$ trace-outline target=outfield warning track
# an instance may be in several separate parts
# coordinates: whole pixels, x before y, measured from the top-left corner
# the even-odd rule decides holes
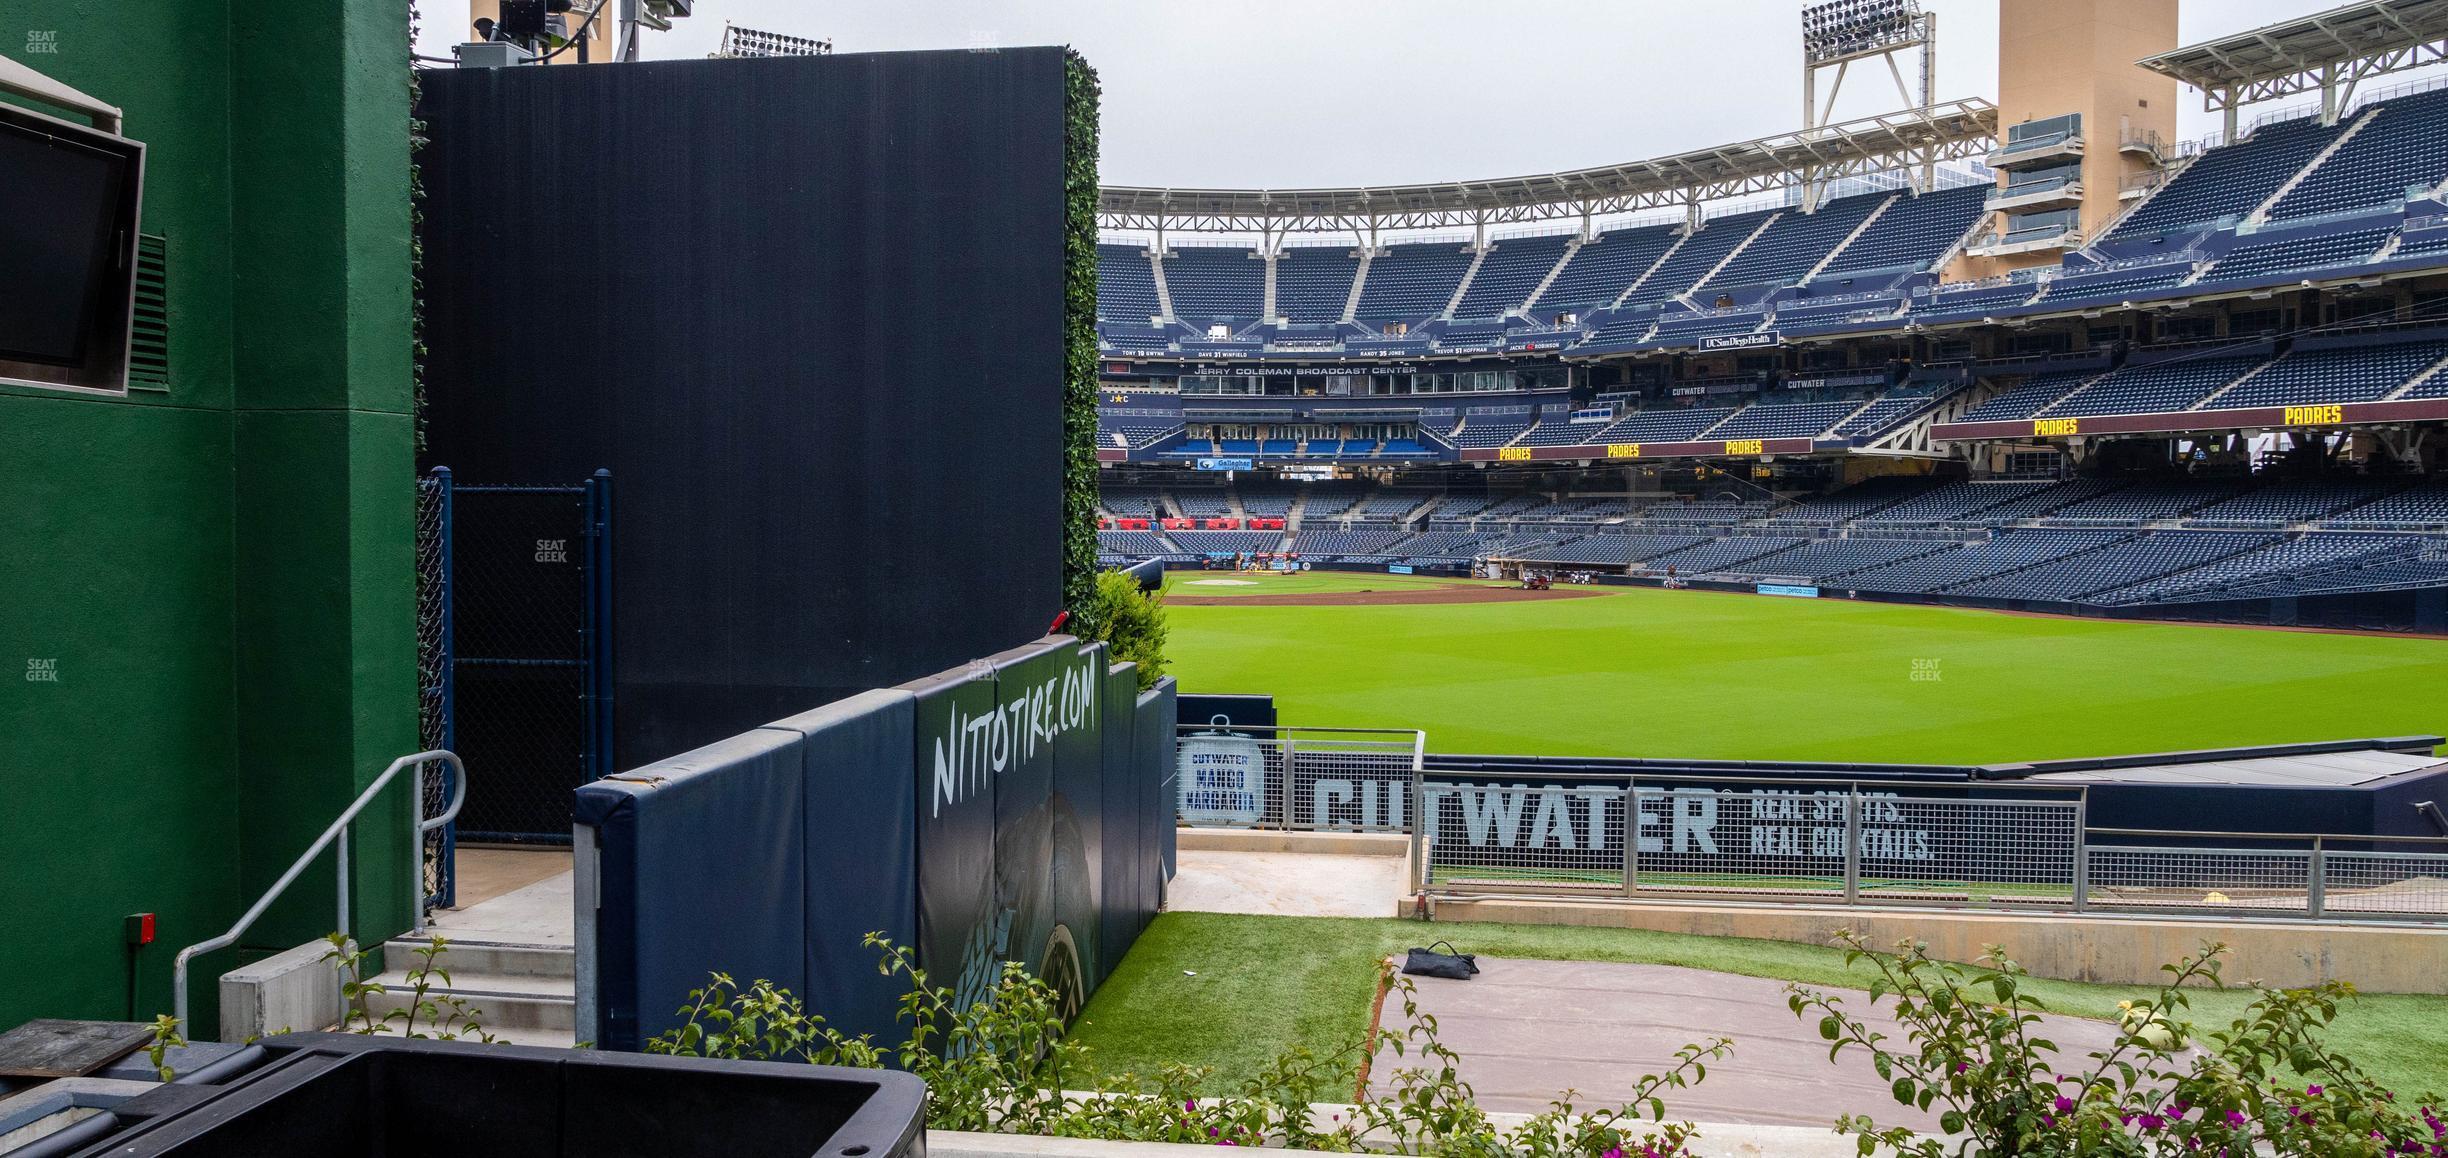
[[[1606,594],[1602,591],[1577,589],[1529,590],[1508,586],[1458,585],[1350,591],[1205,596],[1171,593],[1164,598],[1167,605],[1192,606],[1372,606],[1502,603],[1582,598]]]

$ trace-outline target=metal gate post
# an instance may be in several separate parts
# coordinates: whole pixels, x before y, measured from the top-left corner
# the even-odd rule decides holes
[[[1636,898],[1638,889],[1638,859],[1637,846],[1640,811],[1638,807],[1637,778],[1628,778],[1625,787],[1623,878],[1624,895],[1628,898]]]
[[[1274,814],[1278,819],[1278,829],[1286,831],[1298,830],[1302,827],[1294,810],[1292,784],[1297,757],[1296,738],[1290,729],[1281,729],[1278,734],[1280,738],[1280,775],[1268,785],[1269,795],[1274,798]],[[1262,812],[1261,827],[1265,816]]]
[[[1844,902],[1848,905],[1859,904],[1860,791],[1858,786],[1851,786],[1845,799],[1845,814],[1843,870],[1844,874]]]
[[[1429,884],[1427,848],[1426,803],[1423,768],[1416,758],[1409,779],[1411,810],[1409,821],[1410,836],[1411,880],[1418,891],[1424,892]]]
[[[583,761],[584,778],[591,781],[612,774],[613,703],[611,618],[613,598],[612,575],[612,477],[609,469],[598,469],[584,483],[583,526],[584,546],[582,588],[583,610],[582,650],[585,666],[582,687],[586,752]]]
[[[2309,916],[2317,918],[2323,915],[2325,907],[2326,863],[2325,848],[2321,836],[2314,836],[2309,863],[2307,904]]]
[[[2087,912],[2089,875],[2087,829],[2087,786],[2076,801],[2073,848],[2073,912]]]

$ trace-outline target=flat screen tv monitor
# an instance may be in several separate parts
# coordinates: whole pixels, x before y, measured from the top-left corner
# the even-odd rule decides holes
[[[127,389],[144,151],[143,144],[0,102],[0,272],[0,382],[114,394]]]

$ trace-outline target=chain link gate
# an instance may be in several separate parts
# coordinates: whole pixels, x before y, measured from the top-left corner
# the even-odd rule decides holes
[[[416,601],[420,747],[425,750],[455,750],[453,735],[451,537],[452,479],[448,467],[439,467],[417,480],[415,524]],[[455,820],[426,834],[421,860],[427,907],[455,908]],[[455,786],[456,772],[445,762],[439,775],[424,783],[423,816],[436,816],[445,808]]]
[[[443,623],[444,674],[434,681],[440,731],[470,767],[485,770],[446,841],[568,844],[573,789],[611,771],[611,475],[602,469],[578,485],[461,484],[435,468],[437,569],[447,577],[436,614]]]

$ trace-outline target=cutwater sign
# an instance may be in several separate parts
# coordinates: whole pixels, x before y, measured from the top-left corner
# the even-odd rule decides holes
[[[1834,790],[1641,786],[1630,825],[1636,857],[1648,868],[1781,873],[1839,871],[1846,856],[1846,791]],[[1511,784],[1430,788],[1422,822],[1426,837],[1436,845],[1440,862],[1516,865],[1524,852],[1540,853],[1540,863],[1618,871],[1624,863],[1624,796],[1621,787]],[[1859,797],[1858,854],[1862,861],[1902,866],[1962,857],[1971,850],[1945,847],[1944,836],[1965,834],[1935,831],[1905,800],[1890,792],[1865,792]]]
[[[1177,759],[1181,781],[1179,813],[1184,821],[1195,824],[1256,825],[1265,820],[1266,764],[1261,744],[1250,736],[1221,730],[1226,718],[1217,716],[1212,729],[1180,740]]]

